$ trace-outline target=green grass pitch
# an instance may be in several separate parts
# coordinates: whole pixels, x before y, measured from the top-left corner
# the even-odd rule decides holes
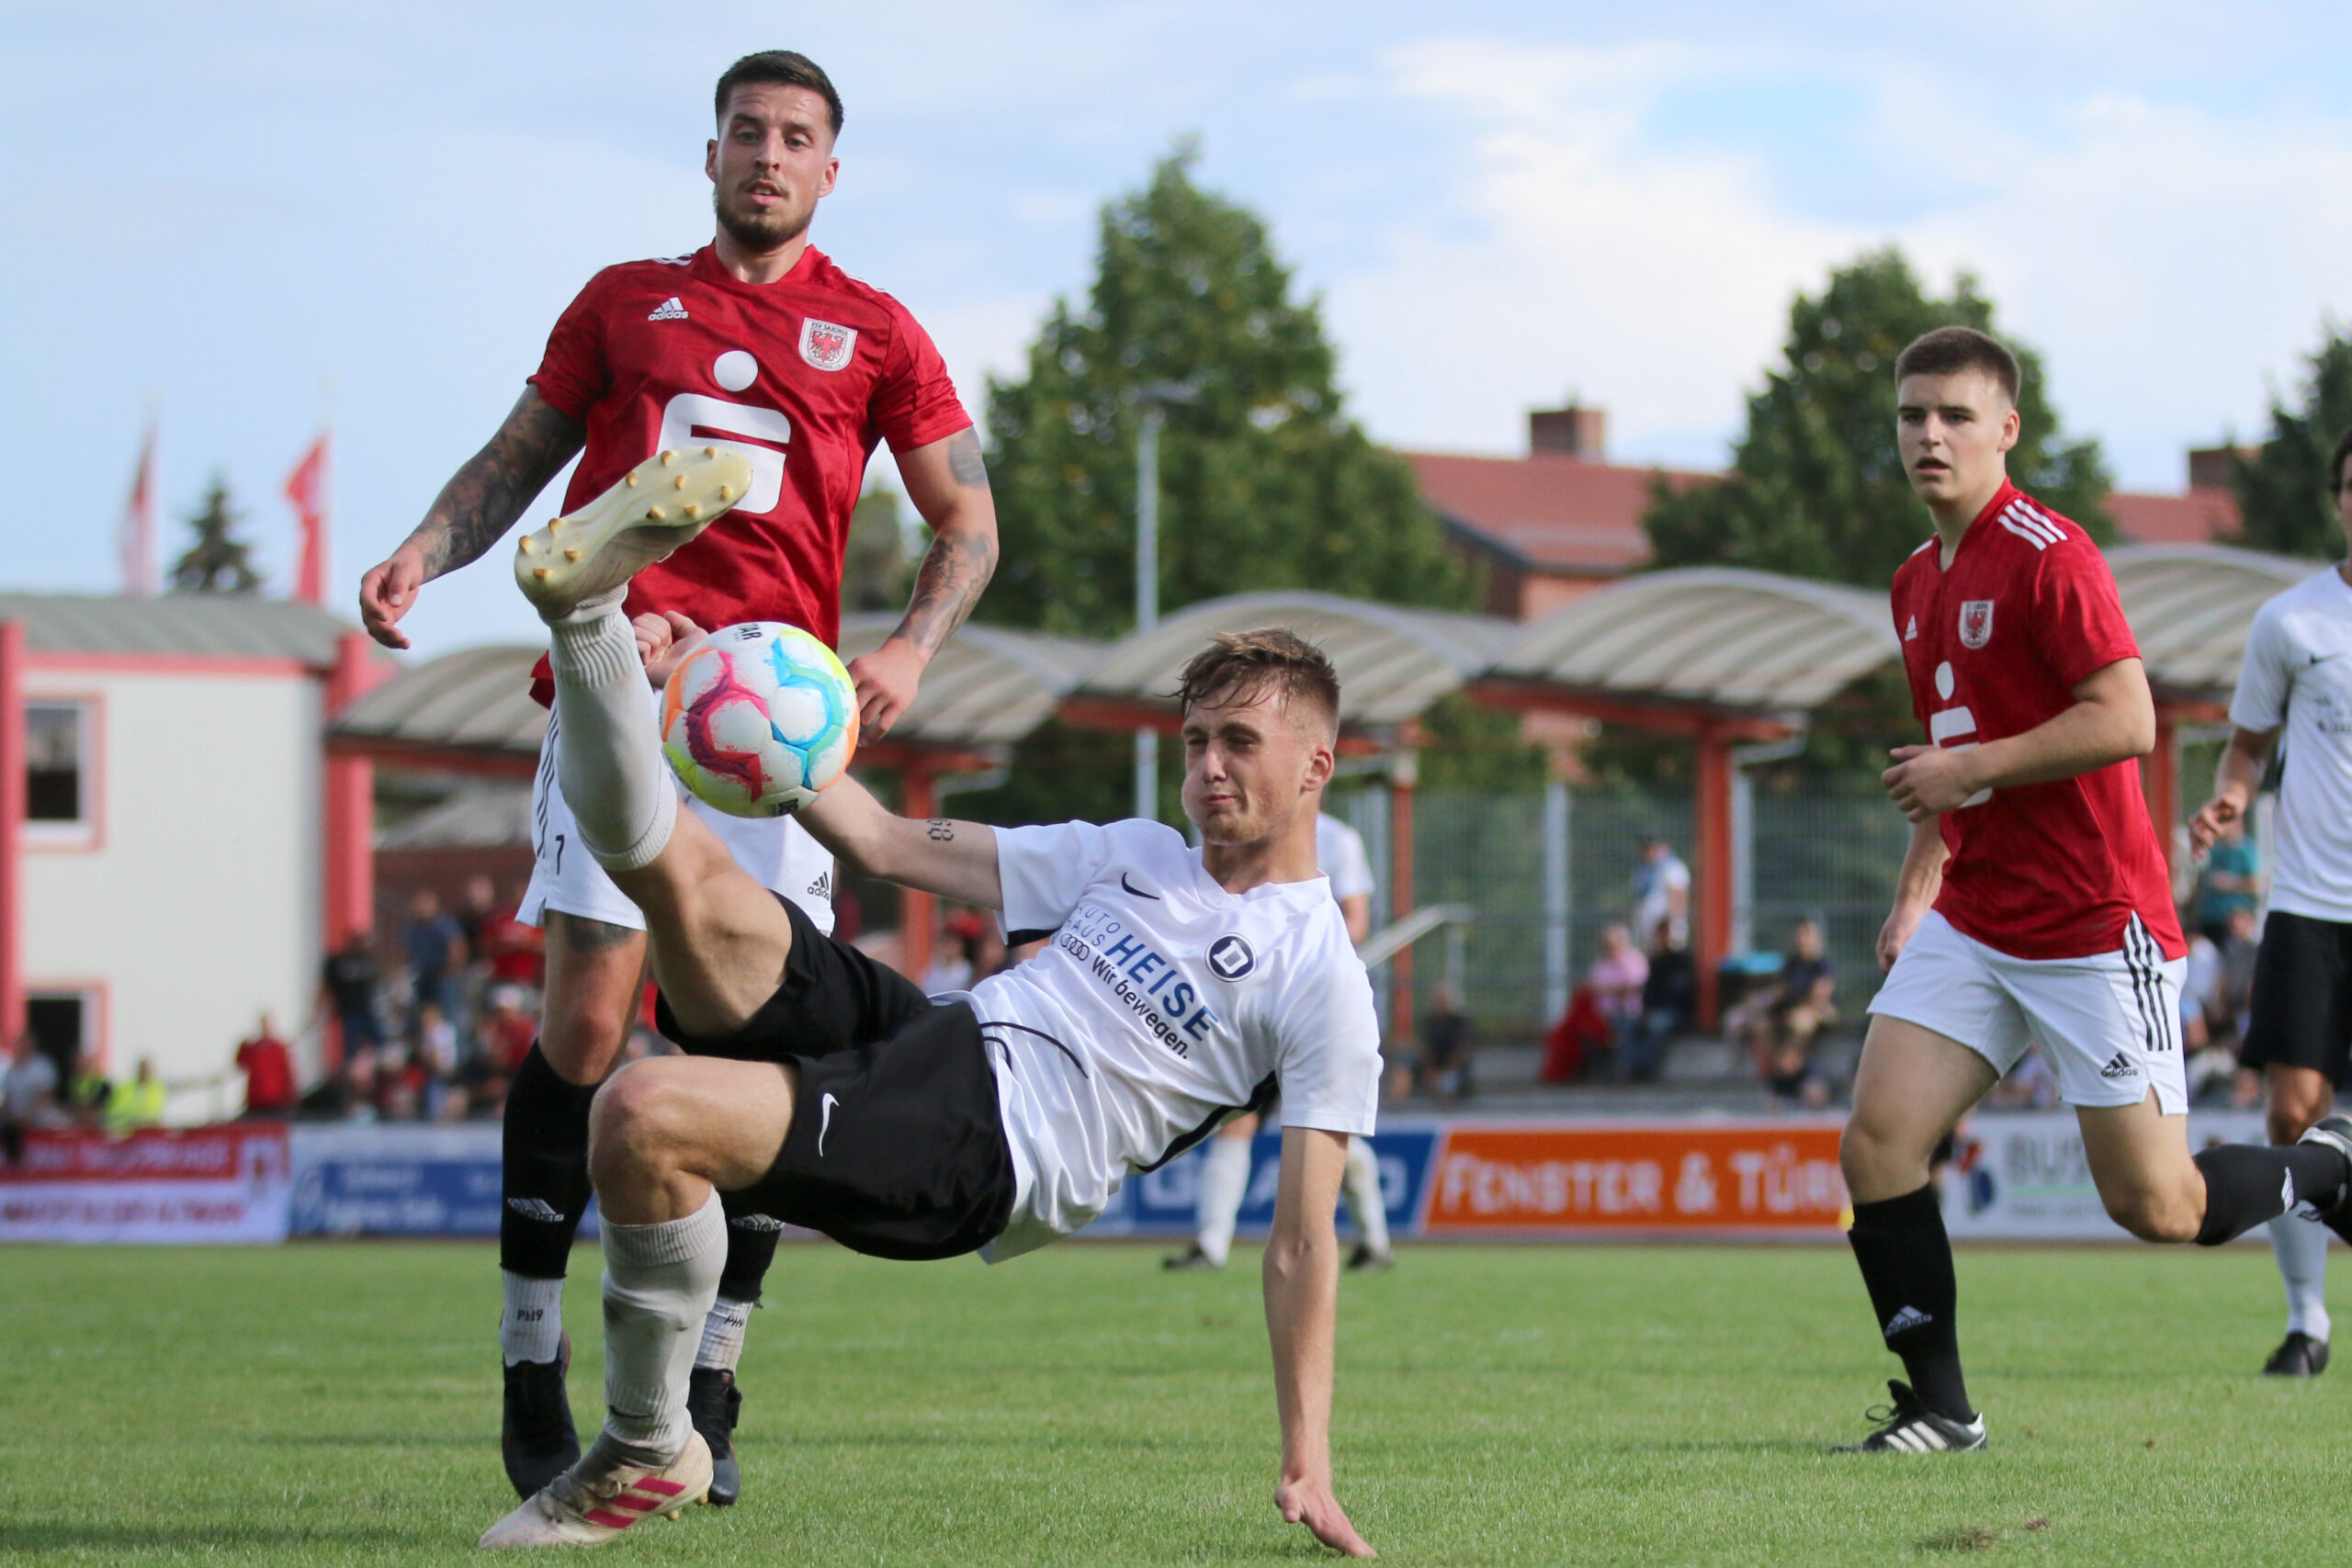
[[[2278,1288],[2266,1248],[1963,1251],[1962,1331],[1995,1448],[1965,1458],[1831,1457],[1895,1364],[1876,1348],[1860,1289],[1843,1248],[1408,1247],[1395,1273],[1343,1282],[1335,1445],[1340,1497],[1387,1561],[1402,1563],[1871,1563],[1988,1559],[2052,1563],[2306,1563],[2338,1558],[2351,1444],[2342,1416],[2350,1369],[2302,1386],[2252,1375],[2278,1334]],[[879,1264],[820,1245],[782,1250],[745,1356],[744,1505],[648,1524],[604,1551],[611,1561],[833,1564],[1220,1563],[1330,1559],[1271,1508],[1277,1453],[1253,1252],[1221,1275],[1162,1275],[1151,1249],[1075,1244],[1002,1266]],[[405,1564],[473,1560],[472,1539],[511,1504],[496,1459],[495,1256],[482,1246],[334,1245],[248,1250],[0,1250],[0,1561]],[[574,1400],[584,1428],[599,1407],[594,1250],[573,1267]]]

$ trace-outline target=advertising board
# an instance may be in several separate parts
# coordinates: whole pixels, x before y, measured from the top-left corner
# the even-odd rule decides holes
[[[191,1129],[150,1129],[118,1136],[96,1132],[38,1132],[27,1134],[21,1160],[0,1168],[0,1241],[159,1244],[281,1242],[286,1238],[291,1182],[288,1133],[280,1124],[239,1123]]]

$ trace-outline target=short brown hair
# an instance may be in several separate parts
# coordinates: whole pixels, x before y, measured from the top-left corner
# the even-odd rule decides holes
[[[2352,426],[2347,426],[2336,442],[2330,459],[2330,492],[2332,498],[2343,489],[2345,470],[2347,460],[2352,460]]]
[[[757,83],[805,87],[819,94],[828,105],[831,132],[837,139],[844,120],[842,99],[824,71],[806,56],[791,51],[762,51],[740,58],[718,78],[714,97],[714,115],[723,122],[731,93],[739,86]]]
[[[1255,698],[1271,689],[1287,701],[1304,700],[1316,705],[1335,727],[1340,710],[1340,682],[1334,667],[1322,650],[1286,628],[1272,627],[1239,633],[1219,633],[1184,667],[1175,696],[1181,710],[1187,712],[1199,704],[1228,698]]]
[[[1905,348],[1895,361],[1894,373],[1897,382],[1912,375],[1951,375],[1971,370],[1982,371],[1995,379],[2014,406],[2020,393],[2021,373],[2017,356],[2004,344],[1985,333],[1963,325],[1948,325],[1924,333]]]

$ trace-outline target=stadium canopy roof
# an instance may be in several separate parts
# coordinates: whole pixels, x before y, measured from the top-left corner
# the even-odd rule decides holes
[[[297,602],[220,593],[171,593],[149,597],[10,592],[0,592],[0,619],[22,623],[28,649],[33,653],[164,655],[211,658],[289,660],[319,671],[336,665],[340,638],[358,629],[318,606]]]
[[[959,629],[925,672],[913,707],[892,732],[892,738],[960,745],[998,745],[1018,740],[1051,717],[1057,704],[1103,655],[1102,645],[1032,632],[968,625]],[[896,611],[845,615],[838,649],[845,663],[879,647],[901,618]]]
[[[2152,683],[2162,695],[2225,701],[2233,685],[2255,614],[2265,601],[2322,570],[2318,563],[2222,546],[2132,545],[2108,551],[2125,614],[2133,626]]]
[[[1082,723],[1167,723],[1173,718],[1172,693],[1183,666],[1216,633],[1283,626],[1321,647],[1333,661],[1343,687],[1342,723],[1383,726],[1409,720],[1488,667],[1519,630],[1514,623],[1489,616],[1404,607],[1302,591],[1243,593],[1196,604],[1172,615],[1151,631],[1136,634],[1101,651],[1064,712]]]
[[[1487,691],[1496,696],[1534,695],[1531,684],[1550,690],[1565,707],[1584,697],[1593,707],[1668,714],[1678,709],[1764,715],[1794,714],[1816,706],[1850,682],[1900,656],[1883,594],[1749,570],[1698,567],[1634,576],[1583,596],[1526,626],[1494,663]]]

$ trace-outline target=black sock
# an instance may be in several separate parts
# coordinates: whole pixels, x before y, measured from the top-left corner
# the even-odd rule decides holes
[[[763,1282],[777,1249],[782,1224],[739,1193],[724,1192],[720,1195],[728,1224],[728,1249],[718,1293],[723,1299],[757,1304],[760,1300]]]
[[[1855,1202],[1850,1241],[1887,1348],[1901,1357],[1915,1392],[1929,1411],[1962,1422],[1974,1419],[1964,1388],[1956,1334],[1956,1284],[1951,1250],[1933,1183],[1906,1195],[1876,1202]]]
[[[503,1127],[500,1257],[503,1270],[534,1279],[563,1279],[576,1231],[593,1191],[588,1171],[589,1112],[596,1089],[571,1084],[558,1076],[536,1043],[515,1073],[507,1099]]]
[[[2298,1144],[2272,1146],[2223,1144],[2199,1152],[2194,1158],[2206,1180],[2206,1208],[2196,1240],[2199,1246],[2218,1246],[2282,1213],[2295,1202],[2308,1202],[2324,1212],[2341,1199],[2349,1174],[2344,1156],[2324,1144]]]

